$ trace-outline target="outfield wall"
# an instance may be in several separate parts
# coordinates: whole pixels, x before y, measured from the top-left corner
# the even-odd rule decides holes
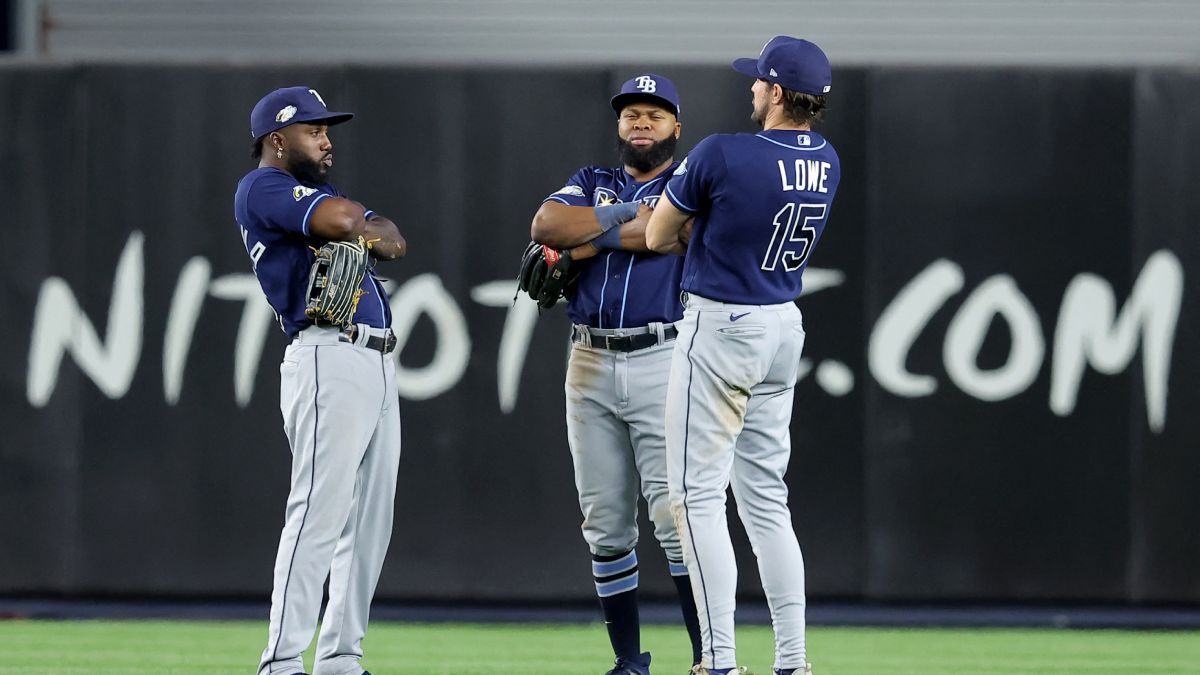
[[[0,67],[0,184],[4,185],[3,351],[11,356],[0,367],[0,594],[267,596],[288,481],[289,454],[278,411],[278,361],[286,342],[256,286],[231,213],[234,184],[250,167],[247,117],[256,98],[273,87],[305,82],[358,118],[335,131],[338,187],[399,223],[411,246],[408,259],[379,268],[393,281],[404,436],[395,536],[378,595],[395,600],[559,601],[592,597],[562,418],[568,323],[562,313],[512,303],[513,279],[533,211],[582,164],[613,162],[614,119],[607,97],[632,70],[443,70],[355,67],[46,66]],[[843,157],[843,185],[800,301],[809,335],[793,425],[792,505],[814,597],[887,600],[1200,602],[1200,368],[1197,293],[1200,289],[1200,73],[1170,70],[885,69],[838,70],[826,132]],[[684,151],[710,132],[749,130],[749,81],[724,68],[663,68],[683,94]],[[647,593],[667,595],[672,587],[647,529],[641,576]],[[745,536],[735,525],[744,594],[761,597]]]

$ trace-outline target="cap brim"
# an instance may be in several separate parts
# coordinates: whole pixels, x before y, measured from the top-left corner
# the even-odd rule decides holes
[[[636,100],[647,101],[660,105],[678,117],[678,110],[675,104],[669,100],[653,94],[641,93],[624,93],[614,96],[611,100],[611,105],[615,112],[619,114],[627,105]]]
[[[354,117],[354,113],[336,112],[330,111],[319,115],[305,118],[297,118],[290,121],[290,123],[300,123],[323,122],[329,126],[333,126],[348,121]]]
[[[732,64],[732,68],[736,71],[744,75],[758,79],[763,77],[758,68],[758,62],[756,58],[738,58]]]

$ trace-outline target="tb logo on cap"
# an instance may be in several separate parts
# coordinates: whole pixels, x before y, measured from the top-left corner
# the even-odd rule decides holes
[[[645,93],[654,93],[656,90],[657,84],[655,80],[649,76],[644,75],[635,78],[636,86],[638,89]]]

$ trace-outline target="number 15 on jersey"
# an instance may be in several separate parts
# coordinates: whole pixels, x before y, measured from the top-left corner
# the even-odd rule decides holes
[[[775,271],[781,260],[785,271],[792,272],[798,270],[806,263],[818,235],[816,227],[826,218],[827,204],[812,204],[786,203],[775,216],[773,221],[774,231],[761,266],[763,271]]]

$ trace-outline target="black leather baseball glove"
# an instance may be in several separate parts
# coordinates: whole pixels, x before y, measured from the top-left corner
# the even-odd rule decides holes
[[[518,282],[519,291],[525,292],[542,308],[552,308],[561,297],[568,295],[579,275],[579,269],[572,259],[568,251],[560,251],[531,241],[524,252]]]
[[[347,327],[351,325],[361,294],[361,284],[371,265],[370,246],[360,235],[357,240],[328,242],[316,251],[316,257],[311,268],[307,291],[306,316],[340,327]]]

